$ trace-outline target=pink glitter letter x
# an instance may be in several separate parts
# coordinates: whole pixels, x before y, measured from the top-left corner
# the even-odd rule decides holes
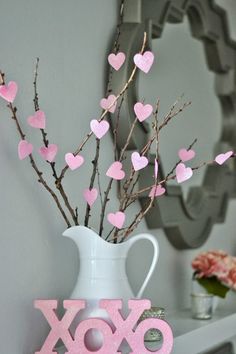
[[[58,300],[36,300],[34,304],[37,309],[41,310],[48,322],[51,327],[51,330],[42,347],[40,351],[34,354],[50,354],[57,353],[53,349],[59,339],[63,341],[69,351],[73,346],[74,342],[68,330],[73,320],[77,314],[80,310],[85,308],[85,300],[65,300],[63,303],[64,308],[67,310],[65,314],[61,320],[58,319],[54,311],[57,309],[58,304]]]

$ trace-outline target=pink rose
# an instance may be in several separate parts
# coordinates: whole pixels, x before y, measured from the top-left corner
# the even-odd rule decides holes
[[[218,258],[224,259],[222,258],[228,257],[227,253],[225,251],[221,250],[212,250],[208,252],[207,253],[212,255]]]
[[[228,256],[225,252],[221,251],[210,251],[208,252],[202,253],[195,258],[192,263],[192,267],[197,271],[197,275],[199,278],[206,277],[211,277],[213,276],[222,277],[226,275],[228,271],[228,266],[224,263],[224,259]]]
[[[222,280],[226,286],[227,286],[235,290],[236,290],[236,266],[232,268],[231,268],[228,273],[226,277],[222,278]]]
[[[227,256],[226,258],[225,256],[224,262],[227,266],[229,270],[230,269],[234,267],[236,267],[236,257]]]

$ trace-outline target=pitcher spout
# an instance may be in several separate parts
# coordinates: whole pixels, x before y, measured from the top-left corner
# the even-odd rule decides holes
[[[63,232],[62,236],[68,237],[75,241],[78,238],[82,231],[86,233],[86,228],[84,228],[85,230],[82,230],[80,229],[84,227],[82,226],[72,226],[70,227]]]
[[[101,238],[96,232],[89,228],[84,226],[73,226],[64,231],[62,235],[69,238],[73,240],[77,246],[78,250],[82,251],[80,253],[87,256],[90,255],[95,252],[101,247],[107,247],[108,243]]]

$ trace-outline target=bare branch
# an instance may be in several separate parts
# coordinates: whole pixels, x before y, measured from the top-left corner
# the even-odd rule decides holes
[[[66,207],[70,213],[75,225],[78,225],[78,215],[72,207],[70,203],[67,195],[61,182],[58,177],[55,165],[55,162],[51,162],[47,161],[47,162],[50,166],[52,170],[55,181],[56,188],[57,188],[64,201]],[[33,83],[34,89],[34,99],[33,99],[35,111],[36,112],[40,109],[39,104],[39,97],[37,89],[38,67],[39,69],[39,59],[38,57],[36,61],[35,74]],[[45,147],[48,147],[49,143],[45,129],[40,129],[40,130],[42,134],[42,139]]]
[[[137,68],[135,65],[128,80],[123,87],[119,93],[114,100],[106,110],[104,110],[104,111],[100,117],[99,122],[101,122],[105,117],[109,111],[109,110],[119,99],[126,91],[133,80],[135,76],[137,69]],[[90,131],[74,153],[74,156],[78,155],[82,150],[84,146],[92,135],[93,133],[94,132]],[[68,169],[68,166],[65,166],[62,170],[60,175],[59,178],[60,181],[64,178],[65,174]],[[140,53],[143,53],[145,46],[146,46],[147,36],[146,32],[144,32],[144,37],[142,47]]]
[[[96,151],[94,159],[92,162],[93,166],[92,176],[91,177],[89,189],[91,190],[93,188],[97,171],[97,166],[99,157],[100,145],[100,141],[97,137],[96,142]],[[85,226],[89,226],[88,225],[90,214],[91,206],[87,203],[85,218],[84,223]]]
[[[64,211],[58,198],[54,191],[51,189],[46,181],[43,177],[43,174],[38,168],[32,154],[30,154],[29,157],[31,165],[38,177],[38,180],[52,196],[60,212],[68,227],[72,226],[65,212]],[[17,111],[16,106],[15,108],[11,102],[7,106],[11,112],[12,114],[12,118],[16,124],[17,130],[22,140],[25,140],[25,135],[23,132],[16,114]]]

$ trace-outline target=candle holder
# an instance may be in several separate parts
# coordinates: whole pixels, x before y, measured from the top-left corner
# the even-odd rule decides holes
[[[211,294],[197,293],[192,293],[191,296],[191,302],[192,318],[196,319],[205,320],[209,319],[212,317],[213,309],[213,300],[214,296]]]
[[[152,307],[148,310],[145,310],[140,318],[138,322],[139,323],[144,320],[150,318],[157,318],[163,320],[165,319],[165,309],[161,307]],[[146,342],[154,342],[161,341],[162,339],[162,335],[160,331],[154,328],[149,330],[145,333],[144,340]]]

